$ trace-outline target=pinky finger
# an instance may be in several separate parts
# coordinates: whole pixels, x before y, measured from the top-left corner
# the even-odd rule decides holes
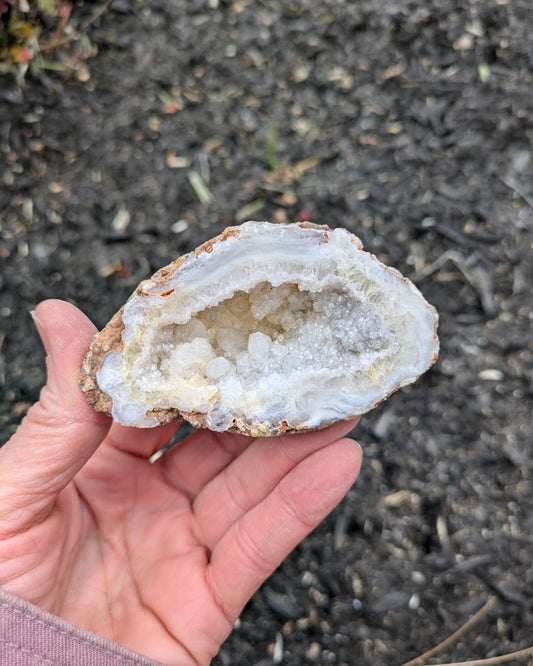
[[[235,620],[244,606],[256,590],[303,538],[309,534],[333,509],[347,493],[359,473],[362,456],[360,446],[351,439],[341,439],[307,457],[287,474],[269,495],[234,524],[212,550],[209,572],[210,581],[218,602],[231,622]]]

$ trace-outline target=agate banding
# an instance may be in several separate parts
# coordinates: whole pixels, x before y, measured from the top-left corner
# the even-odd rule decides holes
[[[198,427],[263,436],[318,428],[365,413],[397,389],[411,383],[431,366],[438,354],[437,314],[411,282],[361,249],[361,241],[347,231],[308,223],[283,225],[249,221],[239,227],[232,227],[141,283],[123,307],[94,340],[82,366],[80,385],[94,409],[108,413],[125,426],[150,427],[181,417]]]

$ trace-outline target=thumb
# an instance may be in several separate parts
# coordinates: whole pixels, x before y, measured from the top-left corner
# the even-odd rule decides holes
[[[59,300],[47,300],[38,305],[33,315],[47,354],[47,383],[41,392],[39,401],[31,407],[16,433],[0,450],[0,516],[8,509],[34,506],[39,512],[55,501],[56,496],[72,479],[104,438],[111,423],[111,419],[92,410],[78,387],[78,377],[83,359],[96,330],[84,314],[72,305]]]

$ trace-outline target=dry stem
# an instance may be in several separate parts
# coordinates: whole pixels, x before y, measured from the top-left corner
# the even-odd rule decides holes
[[[429,658],[456,642],[460,637],[466,633],[487,614],[497,601],[497,596],[494,595],[463,625],[446,639],[431,649],[419,656],[409,661],[402,664],[401,666],[420,666]]]

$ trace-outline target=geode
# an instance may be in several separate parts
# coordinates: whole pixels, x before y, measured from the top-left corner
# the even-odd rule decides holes
[[[155,273],[151,279],[142,282],[121,309],[94,339],[83,364],[79,383],[91,406],[127,426],[152,427],[180,417],[199,427],[263,436],[319,428],[367,412],[397,389],[411,383],[431,366],[438,354],[437,313],[410,281],[363,250],[360,240],[346,230],[308,223],[274,224],[266,222],[249,222],[225,230],[222,234]]]

